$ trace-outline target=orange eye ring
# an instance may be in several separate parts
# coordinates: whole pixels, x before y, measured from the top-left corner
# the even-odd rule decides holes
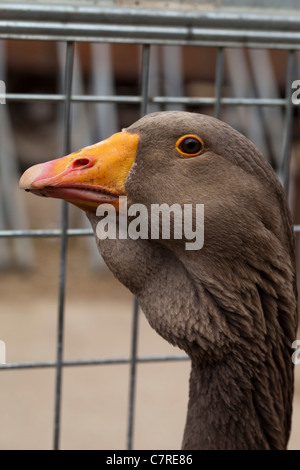
[[[176,150],[182,155],[188,157],[194,157],[200,155],[203,150],[204,146],[203,142],[198,136],[190,134],[181,137],[177,140],[176,145]]]

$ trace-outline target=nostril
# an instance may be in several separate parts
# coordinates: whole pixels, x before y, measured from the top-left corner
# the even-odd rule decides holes
[[[90,166],[91,161],[87,158],[79,158],[73,162],[73,168],[80,168]]]

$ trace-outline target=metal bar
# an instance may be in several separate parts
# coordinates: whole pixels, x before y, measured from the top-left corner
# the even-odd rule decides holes
[[[291,84],[292,86],[293,77],[295,69],[295,51],[291,50],[289,53],[288,60],[286,82],[286,92],[285,94],[286,106],[284,124],[283,141],[282,156],[281,167],[281,171],[282,183],[285,191],[287,191],[288,185],[289,173],[289,169],[291,149],[292,126],[293,118],[293,111],[291,95],[292,91]]]
[[[24,237],[32,237],[36,238],[41,237],[62,237],[62,229],[51,229],[47,230],[41,229],[34,229],[32,230],[0,230],[0,238],[6,238],[15,237],[19,238]],[[93,229],[67,229],[67,236],[89,236],[94,235]]]
[[[141,96],[124,96],[120,95],[116,96],[77,95],[72,95],[69,101],[76,103],[86,102],[91,103],[105,103],[128,104],[141,104]],[[156,96],[148,98],[148,103],[169,104],[192,105],[216,105],[216,97],[175,97]],[[256,98],[235,98],[225,97],[220,100],[222,105],[235,106],[286,106],[286,99],[276,98],[272,99]],[[33,94],[26,94],[10,93],[5,95],[6,101],[17,102],[33,102],[37,101],[50,102],[61,102],[65,101],[65,95]],[[292,106],[298,106],[295,102]]]
[[[145,10],[147,9],[88,7],[71,5],[67,6],[26,4],[25,9],[23,4],[0,4],[0,37],[5,38],[55,40],[90,41],[138,43],[192,44],[199,45],[204,44],[214,46],[233,46],[287,48],[300,48],[299,37],[300,16],[297,10],[288,13],[284,11],[280,14],[273,14],[262,8],[258,14],[243,10],[228,12],[219,8],[217,12],[198,10]]]
[[[101,42],[110,43],[139,44],[156,44],[189,46],[230,47],[262,48],[277,49],[300,49],[300,32],[293,32],[244,31],[225,29],[220,30],[214,29],[180,27],[166,27],[107,25],[73,24],[54,24],[46,25],[42,23],[10,21],[12,22],[0,21],[0,39],[38,40],[43,41]]]
[[[149,75],[150,53],[150,47],[151,46],[147,45],[143,47],[143,56],[142,73],[141,94],[141,106],[140,113],[141,117],[147,114],[148,100],[149,79]]]
[[[276,8],[273,13],[261,7],[259,12],[252,12],[249,7],[239,11],[224,11],[221,6],[218,11],[206,11],[202,9],[184,10],[131,8],[87,6],[83,5],[43,5],[34,3],[24,4],[17,3],[13,4],[4,2],[0,6],[0,15],[3,20],[12,20],[17,17],[20,20],[55,21],[64,22],[93,23],[97,22],[110,23],[139,25],[140,24],[185,25],[203,27],[207,26],[212,27],[219,27],[225,25],[230,28],[249,29],[259,29],[274,30],[283,29],[289,31],[297,30],[300,24],[300,20],[298,11],[289,12],[289,7],[286,1],[285,8],[281,14],[276,13],[280,8]]]
[[[138,104],[141,102],[141,98],[138,96],[111,96],[107,95],[103,96],[91,95],[71,95],[70,100],[72,102],[112,103],[123,104]],[[10,101],[19,102],[28,101],[61,102],[65,101],[65,95],[61,94],[35,94],[13,93],[6,93],[5,98],[7,102]]]
[[[68,238],[67,234],[68,220],[68,206],[67,202],[63,201],[62,206],[62,232],[61,239],[60,262],[59,289],[59,305],[58,318],[57,341],[57,356],[56,379],[55,411],[54,432],[54,451],[59,449],[61,406],[62,376],[64,321],[65,284],[66,278],[66,264],[67,242]],[[71,146],[70,143],[71,117],[71,102],[70,100],[72,84],[73,69],[74,43],[67,43],[65,69],[65,90],[66,98],[64,118],[64,150],[66,154],[70,153]]]
[[[0,238],[21,237],[32,237],[37,238],[42,237],[46,238],[53,237],[53,238],[57,237],[61,237],[62,233],[62,229],[51,229],[49,230],[38,229],[34,230],[0,230]],[[93,229],[68,229],[67,232],[68,237],[71,236],[93,236],[94,234]],[[300,225],[295,225],[293,230],[297,233],[300,232]]]
[[[284,41],[285,37],[275,35],[267,37],[263,40],[259,37],[248,38],[241,35],[241,38],[231,38],[226,29],[216,38],[208,31],[201,30],[199,35],[190,36],[186,31],[186,38],[178,39],[176,29],[173,34],[173,39],[157,35],[156,38],[132,37],[130,31],[124,35],[117,36],[118,28],[113,32],[111,36],[96,36],[83,34],[82,36],[69,34],[69,35],[63,34],[63,27],[60,35],[50,34],[43,34],[9,33],[1,33],[1,21],[0,24],[0,39],[11,40],[24,40],[29,41],[33,40],[40,41],[59,41],[80,42],[89,42],[115,43],[149,45],[166,45],[191,46],[241,48],[239,47],[250,48],[257,48],[282,50],[291,49],[300,50],[300,32],[296,38],[293,34]],[[13,30],[10,26],[8,29]]]
[[[220,99],[221,105],[234,106],[286,106],[286,100],[279,98],[270,99],[256,98],[242,98],[224,97]],[[165,97],[158,96],[149,98],[149,103],[170,104],[200,105],[215,105],[217,101],[217,97],[203,97],[199,98],[195,97]]]
[[[131,346],[130,369],[129,395],[128,416],[127,439],[127,450],[132,450],[134,423],[135,400],[136,382],[136,373],[137,355],[137,351],[138,329],[139,307],[138,302],[136,297],[134,297],[133,302],[133,308],[132,329]]]
[[[97,365],[110,365],[131,364],[131,357],[127,358],[122,357],[120,358],[98,358],[82,360],[72,360],[62,361],[62,367],[86,366]],[[42,362],[8,363],[0,365],[0,370],[32,369],[39,368],[52,368],[57,366],[57,361],[44,361]],[[151,363],[164,362],[181,361],[185,361],[191,359],[186,355],[163,355],[161,356],[147,356],[137,357],[136,360],[137,363]]]
[[[223,82],[224,60],[224,50],[223,48],[219,48],[217,54],[216,72],[215,89],[215,101],[214,114],[217,119],[220,119],[221,113],[221,108],[222,88]]]
[[[276,30],[281,29],[292,31],[299,27],[300,20],[298,11],[293,11],[293,14],[288,12],[289,6],[285,3],[285,10],[280,14],[276,13],[279,9],[278,7],[272,14],[262,7],[259,12],[251,12],[251,8],[245,9],[245,4],[242,11],[225,12],[220,6],[219,11],[206,11],[202,9],[184,10],[180,10],[132,8],[86,6],[84,5],[60,5],[22,4],[18,3],[14,4],[4,2],[0,6],[0,15],[3,20],[12,20],[17,17],[20,20],[54,21],[65,22],[71,21],[80,23],[89,22],[126,24],[130,21],[131,25],[148,24],[177,25],[185,25],[203,27],[207,26],[214,27],[219,27],[225,25],[231,28],[235,27],[241,29],[251,28],[256,29]]]
[[[62,95],[56,94],[38,94],[30,93],[26,94],[22,93],[6,93],[5,96],[6,101],[18,102],[29,101],[35,102],[37,101],[50,102],[54,101],[55,102],[61,102],[65,100],[65,95],[61,94]]]
[[[129,392],[129,405],[128,420],[127,443],[127,450],[132,450],[133,439],[134,423],[135,394],[136,386],[136,375],[137,353],[138,327],[138,318],[139,308],[137,298],[134,296],[133,313],[133,324],[132,328],[131,351],[130,385]],[[141,87],[141,97],[142,99],[140,113],[141,117],[147,113],[148,98],[149,78],[150,50],[150,46],[145,45],[143,48],[142,80]]]

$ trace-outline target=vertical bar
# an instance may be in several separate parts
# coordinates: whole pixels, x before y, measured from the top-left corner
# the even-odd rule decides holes
[[[132,329],[131,350],[130,375],[129,400],[128,425],[127,438],[127,450],[132,450],[133,437],[134,421],[135,396],[136,384],[137,347],[138,331],[138,302],[135,296],[134,298],[133,311],[133,322]],[[141,95],[142,99],[140,113],[141,117],[147,113],[148,97],[149,73],[150,45],[145,45],[143,48],[142,80],[141,87]]]
[[[292,88],[291,89],[295,67],[295,51],[290,49],[289,53],[287,69],[286,86],[285,98],[286,98],[285,116],[284,125],[283,141],[282,154],[281,169],[282,185],[286,193],[288,188],[289,170],[291,151],[292,123],[293,125],[293,108],[291,96]]]
[[[162,48],[163,61],[162,59],[164,92],[165,96],[179,96],[177,97],[183,96],[184,82],[184,73],[182,47],[180,46],[168,46],[164,45]],[[184,106],[177,104],[167,104],[164,109],[169,110],[184,110]]]
[[[221,47],[219,47],[217,52],[216,71],[215,92],[215,100],[216,98],[214,109],[214,116],[218,119],[220,119],[221,113],[221,107],[222,87],[223,83],[224,61],[224,49]]]
[[[129,397],[128,424],[127,437],[127,450],[132,450],[133,438],[134,420],[135,402],[136,380],[137,351],[138,327],[138,319],[139,307],[138,302],[136,297],[134,297],[133,304],[132,332],[131,345],[131,351],[130,374]]]
[[[59,449],[60,428],[61,410],[62,375],[63,347],[64,325],[64,310],[65,292],[66,270],[66,265],[67,243],[68,239],[67,235],[68,221],[68,206],[67,202],[63,201],[62,206],[62,231],[60,253],[59,295],[58,316],[57,339],[57,355],[55,399],[54,435],[54,451]],[[65,83],[64,87],[65,96],[64,119],[64,154],[70,153],[71,149],[70,129],[71,129],[71,98],[74,46],[74,42],[67,42],[65,69]]]
[[[140,113],[141,117],[147,114],[148,100],[149,77],[150,52],[150,44],[149,46],[148,44],[143,46],[143,54],[142,73],[141,94],[142,101],[141,104]]]

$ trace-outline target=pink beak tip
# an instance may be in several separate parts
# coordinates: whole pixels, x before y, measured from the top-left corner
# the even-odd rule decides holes
[[[36,184],[43,171],[43,164],[37,164],[27,169],[23,174],[20,179],[19,184],[20,189],[28,190],[33,189],[37,189],[38,185],[39,184]]]

